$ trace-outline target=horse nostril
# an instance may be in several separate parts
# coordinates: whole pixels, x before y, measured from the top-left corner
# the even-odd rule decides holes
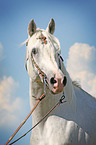
[[[64,75],[63,83],[64,87],[66,85],[67,81],[66,75],[65,77]]]
[[[53,84],[57,83],[56,79],[53,77],[50,79],[50,83]]]

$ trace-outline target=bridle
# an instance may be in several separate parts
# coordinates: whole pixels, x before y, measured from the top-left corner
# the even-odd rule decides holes
[[[43,79],[44,83],[48,84],[47,81],[47,76],[40,68],[35,61],[31,52],[31,60],[35,67],[37,68],[39,76]]]
[[[38,72],[38,73],[41,79],[42,77],[44,84],[45,87],[44,88],[46,88],[46,86],[48,86],[47,76],[40,68],[35,61],[33,55],[31,51],[31,60],[35,67],[37,68]],[[43,36],[41,36],[38,38],[36,39],[40,39],[42,43],[40,44],[47,44],[47,38],[46,37],[42,35]],[[59,62],[59,69],[61,69],[61,64],[60,59],[63,63],[64,60],[60,54],[58,52]],[[46,89],[43,90],[45,91]],[[28,59],[27,58],[27,60],[28,60]],[[50,88],[49,89],[50,91]]]
[[[36,63],[33,57],[32,52],[31,55],[31,59],[35,67],[37,68],[39,75],[40,76],[42,77],[44,84],[44,90],[43,97],[42,98],[38,98],[35,96],[31,96],[35,98],[36,98],[36,99],[41,101],[46,95],[46,86],[48,85],[47,78],[46,74],[42,71]]]
[[[31,52],[31,58],[32,62],[37,69],[39,74],[42,78],[44,83],[44,93],[40,96],[42,97],[38,98],[35,96],[31,96],[38,100],[34,107],[33,107],[31,111],[25,119],[20,125],[17,129],[9,139],[6,143],[5,145],[7,145],[12,139],[20,129],[25,123],[30,116],[36,108],[39,103],[46,97],[46,86],[48,86],[47,78],[46,74],[42,71],[35,61]],[[38,125],[52,112],[55,108],[61,104],[67,102],[63,100],[65,99],[64,91],[63,90],[63,94],[57,103],[51,108],[49,112],[42,117],[40,121],[39,121],[30,129],[24,134],[20,137],[8,145],[12,145],[13,144],[22,138],[26,135]],[[43,38],[41,37],[38,38],[44,41],[44,44],[47,44],[46,37]],[[63,61],[63,60],[61,57],[62,61]]]

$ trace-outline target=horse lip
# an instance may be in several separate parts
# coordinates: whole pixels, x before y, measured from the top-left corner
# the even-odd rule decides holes
[[[52,90],[53,94],[57,94],[62,92],[63,91],[63,87],[62,89],[57,88],[59,87],[54,87]]]

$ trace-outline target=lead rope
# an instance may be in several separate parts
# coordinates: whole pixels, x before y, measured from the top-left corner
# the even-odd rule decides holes
[[[20,137],[8,145],[12,145],[13,144],[24,137],[38,125],[51,113],[54,109],[62,103],[63,103],[67,102],[63,100],[65,99],[64,91],[63,90],[63,94],[59,101],[51,108],[49,112],[47,112],[47,114],[42,117],[40,121],[39,121],[30,129],[24,134]]]
[[[25,119],[20,125],[17,129],[9,139],[5,144],[6,145],[8,144],[17,133],[20,129],[25,123],[33,112],[36,108],[37,106],[40,102],[45,96],[45,94],[42,94],[42,95],[38,100],[34,107],[33,107],[31,111]]]

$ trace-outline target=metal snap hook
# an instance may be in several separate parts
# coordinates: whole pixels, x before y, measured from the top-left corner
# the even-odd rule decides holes
[[[64,103],[68,101],[64,101],[65,97],[64,92],[63,90],[63,95],[61,97],[59,101],[60,103]]]

